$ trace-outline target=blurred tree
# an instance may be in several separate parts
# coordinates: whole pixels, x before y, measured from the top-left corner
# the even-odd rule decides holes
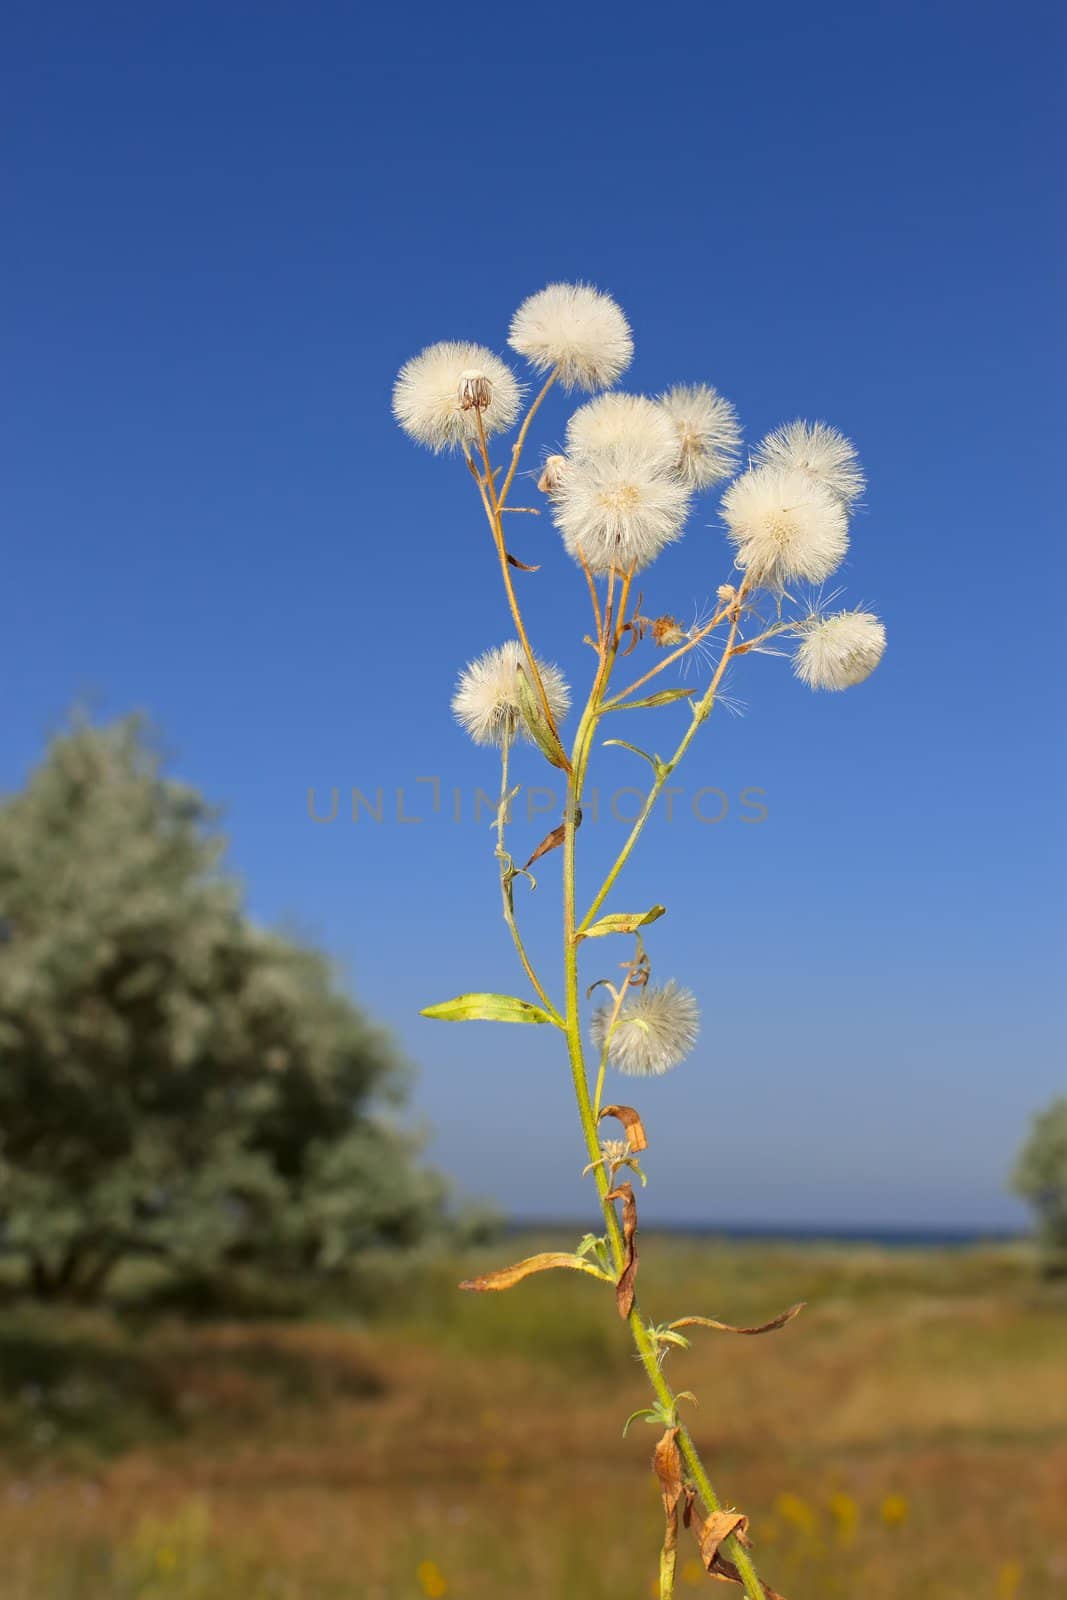
[[[1067,1097],[1061,1097],[1036,1116],[1029,1136],[1019,1156],[1012,1178],[1013,1189],[1031,1205],[1037,1216],[1039,1237],[1044,1248],[1046,1265],[1051,1271],[1067,1271]]]
[[[223,845],[215,815],[198,793],[162,775],[160,756],[138,718],[103,726],[76,725],[54,740],[23,791],[0,803],[0,1244],[24,1255],[37,1293],[90,1298],[128,1254],[151,1254],[199,1271],[240,1259],[300,1270],[332,1270],[369,1245],[411,1245],[442,1206],[441,1180],[417,1164],[412,1143],[381,1114],[404,1093],[405,1069],[389,1041],[342,992],[322,955],[253,926],[243,914],[238,886],[219,869]]]

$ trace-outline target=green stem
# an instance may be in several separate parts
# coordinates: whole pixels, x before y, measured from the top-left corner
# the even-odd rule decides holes
[[[576,735],[569,772],[563,851],[564,956],[565,972],[565,1033],[581,1125],[602,1208],[617,1275],[622,1273],[626,1256],[624,1240],[614,1203],[608,1200],[611,1179],[601,1163],[596,1115],[590,1098],[581,1029],[577,930],[575,920],[575,860],[576,822],[592,736],[597,721],[601,696],[613,665],[614,651],[606,641],[600,668]],[[628,1318],[632,1339],[651,1386],[667,1415],[677,1418],[677,1400],[662,1371],[657,1348],[646,1328],[636,1298]],[[678,1444],[684,1463],[709,1514],[722,1508],[688,1430],[679,1424]],[[748,1553],[733,1537],[724,1543],[724,1552],[737,1568],[748,1600],[764,1600],[764,1591]],[[609,891],[641,829],[637,826],[594,905],[594,911]],[[730,648],[702,704],[707,715]],[[681,759],[702,717],[696,717],[674,760]],[[658,784],[648,803],[649,812],[662,783]],[[730,643],[737,632],[735,620]]]
[[[692,721],[670,760],[660,769],[624,844],[577,929],[579,935],[588,928],[613,887],[641,834],[665,784],[687,751],[699,727],[710,713],[721,680],[730,659],[739,623],[739,615],[735,615],[724,652],[706,693],[698,704],[691,707]]]
[[[508,786],[511,737],[507,731],[501,749],[501,790],[496,822],[497,838],[497,857],[499,861],[503,914],[519,957],[530,983],[555,1022],[561,1026],[563,1021],[546,992],[529,958],[515,919],[513,900],[513,864],[505,846],[505,827],[510,796]]]

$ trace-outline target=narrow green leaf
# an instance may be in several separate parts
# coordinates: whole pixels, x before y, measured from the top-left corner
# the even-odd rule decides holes
[[[643,1408],[632,1413],[627,1419],[623,1427],[622,1436],[625,1440],[630,1425],[638,1418],[642,1418],[646,1421],[654,1421],[659,1420],[656,1412],[650,1408]]]
[[[609,739],[602,742],[605,747],[616,746],[624,748],[646,760],[658,773],[661,764],[659,758],[636,746],[622,739]]]
[[[644,913],[613,913],[601,917],[581,934],[582,938],[598,937],[614,934],[629,934],[657,920],[665,914],[666,908],[662,905],[655,905]]]
[[[484,1020],[518,1023],[548,1023],[553,1020],[548,1012],[537,1006],[512,996],[484,992],[463,994],[445,1002],[423,1008],[420,1014],[431,1019],[451,1021]]]
[[[692,696],[696,692],[695,688],[678,688],[660,691],[646,698],[633,701],[609,702],[600,708],[605,712],[610,711],[661,707]]]

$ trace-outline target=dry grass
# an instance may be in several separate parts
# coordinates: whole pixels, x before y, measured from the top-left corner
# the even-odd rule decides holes
[[[57,1326],[55,1314],[9,1312],[0,1323],[0,1436],[9,1466],[0,1484],[0,1600],[402,1600],[450,1596],[457,1600],[643,1600],[652,1593],[661,1517],[648,1463],[655,1434],[637,1422],[624,1443],[621,1423],[645,1398],[622,1328],[597,1284],[558,1275],[495,1297],[463,1298],[451,1287],[474,1263],[443,1263],[375,1322],[139,1324],[96,1315]],[[863,1596],[865,1600],[1049,1600],[1067,1585],[1067,1383],[1063,1382],[1067,1308],[1017,1251],[897,1253],[646,1242],[641,1288],[652,1316],[697,1311],[748,1320],[804,1297],[812,1304],[785,1332],[752,1341],[696,1332],[693,1351],[670,1356],[676,1382],[702,1397],[691,1421],[724,1497],[750,1512],[763,1574],[792,1600]],[[679,1594],[708,1585],[683,1545]]]

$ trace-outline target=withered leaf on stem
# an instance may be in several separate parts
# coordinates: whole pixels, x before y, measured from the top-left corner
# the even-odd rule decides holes
[[[721,1510],[710,1514],[698,1530],[697,1535],[702,1557],[710,1571],[718,1555],[721,1544],[731,1536],[735,1536],[741,1544],[747,1547],[750,1542],[747,1537],[748,1517],[740,1512]]]
[[[682,1461],[677,1443],[678,1427],[667,1429],[657,1444],[654,1453],[654,1467],[659,1481],[665,1516],[665,1531],[660,1564],[660,1588],[661,1600],[673,1593],[678,1532],[678,1506],[683,1494]]]
[[[626,1257],[623,1269],[616,1285],[616,1304],[620,1316],[624,1321],[629,1317],[635,1299],[635,1279],[638,1266],[638,1256],[636,1244],[637,1222],[637,1207],[631,1183],[627,1181],[620,1184],[606,1195],[606,1201],[623,1200],[623,1232]]]
[[[762,1334],[782,1328],[794,1319],[806,1307],[806,1302],[799,1302],[766,1323],[754,1326],[737,1326],[711,1318],[699,1316],[684,1317],[669,1324],[671,1331],[685,1327],[700,1326],[723,1332],[750,1336]]]
[[[506,557],[509,564],[519,570],[531,573],[540,571],[540,565],[529,565],[521,561],[509,552],[506,552]]]
[[[634,1153],[638,1153],[648,1148],[648,1140],[640,1116],[634,1108],[627,1106],[614,1104],[603,1107],[599,1114],[599,1120],[609,1116],[615,1117],[626,1128],[630,1150]]]
[[[531,865],[538,860],[563,844],[565,836],[565,824],[560,824],[546,835],[525,864],[524,871],[528,871]],[[580,808],[575,815],[575,829],[580,828],[582,820],[582,814]]]
[[[564,1268],[582,1272],[595,1277],[602,1281],[612,1282],[611,1277],[586,1258],[571,1253],[551,1252],[536,1255],[514,1264],[462,1282],[459,1287],[464,1290],[481,1292],[505,1290],[532,1274],[557,1268]]]
[[[710,1514],[699,1527],[692,1523],[703,1563],[709,1575],[722,1581],[743,1585],[743,1580],[737,1567],[723,1552],[722,1547],[731,1537],[747,1549],[751,1543],[747,1536],[748,1517],[735,1511],[719,1510]],[[765,1600],[785,1600],[782,1596],[760,1580]],[[692,1498],[688,1498],[684,1518],[686,1526],[690,1525],[693,1507]]]

